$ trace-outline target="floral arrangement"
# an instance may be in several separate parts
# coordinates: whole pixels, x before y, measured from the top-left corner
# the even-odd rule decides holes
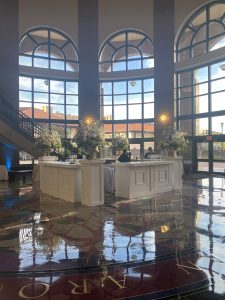
[[[117,154],[117,153],[122,151],[124,149],[128,150],[129,146],[129,142],[127,138],[125,136],[119,135],[120,136],[116,136],[112,141],[112,150],[113,154]]]
[[[95,122],[94,120],[87,123],[80,121],[79,126],[73,140],[77,145],[78,149],[79,149],[86,154],[86,158],[89,159],[96,158],[96,154],[105,147],[105,143],[104,132],[103,126],[101,122],[97,120]]]
[[[173,133],[168,135],[165,139],[159,143],[159,145],[162,150],[166,149],[171,150],[182,152],[186,151],[189,143],[188,139],[186,138],[187,134],[187,133],[180,131],[175,129]]]
[[[42,151],[43,153],[47,155],[49,154],[51,150],[55,152],[56,150],[58,151],[62,146],[60,134],[57,131],[49,129],[43,129],[39,137],[36,138],[34,144],[34,148]]]

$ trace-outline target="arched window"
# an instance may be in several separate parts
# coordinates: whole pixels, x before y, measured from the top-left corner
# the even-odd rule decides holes
[[[23,35],[20,42],[19,49],[19,64],[27,66],[52,69],[58,70],[71,71],[78,72],[78,57],[76,48],[72,41],[64,34],[56,30],[48,28],[39,28],[30,30]]]
[[[154,66],[153,46],[152,43],[148,37],[142,33],[138,31],[132,31],[127,31],[115,34],[106,41],[101,48],[99,58],[99,62],[100,72],[106,72],[123,71],[141,69],[149,68]]]
[[[224,1],[216,1],[212,3],[205,6],[199,10],[189,19],[187,23],[183,28],[179,35],[176,49],[177,51],[177,61],[184,61],[209,52],[225,46],[225,5]]]
[[[59,131],[63,138],[73,136],[75,132],[75,123],[78,123],[79,116],[78,111],[78,80],[74,80],[78,75],[78,57],[77,50],[73,42],[63,33],[51,28],[40,27],[26,32],[22,37],[19,46],[19,61],[20,67],[19,90],[19,102],[20,110],[43,125],[53,127]]]
[[[225,139],[224,133],[225,113],[225,51],[221,51],[225,48],[225,5],[224,1],[215,1],[198,10],[188,21],[182,29],[177,41],[176,50],[177,48],[177,92],[176,96],[177,100],[177,121],[179,129],[188,133],[189,137],[193,142],[192,148],[196,171],[220,172],[224,172],[225,166],[225,149],[224,145]]]
[[[154,130],[154,84],[153,69],[154,63],[153,46],[149,38],[143,32],[128,30],[113,35],[105,42],[101,48],[99,55],[100,85],[100,114],[105,126],[105,132],[109,141],[117,135],[122,135],[128,137],[130,144],[134,144],[133,149],[138,147],[138,153],[134,153],[135,157],[140,155],[140,151],[142,152],[150,146],[153,146]],[[105,76],[106,73],[111,73],[112,75]],[[103,80],[104,76],[108,78]]]

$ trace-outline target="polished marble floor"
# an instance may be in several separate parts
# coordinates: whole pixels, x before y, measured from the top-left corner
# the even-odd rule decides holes
[[[207,177],[193,175],[184,178],[183,189],[154,196],[150,199],[118,199],[110,194],[105,194],[105,205],[92,208],[78,204],[74,204],[55,198],[40,193],[38,184],[33,185],[28,177],[27,182],[9,182],[0,181],[0,300],[35,299],[67,300],[74,299],[217,299],[225,299],[225,177]]]

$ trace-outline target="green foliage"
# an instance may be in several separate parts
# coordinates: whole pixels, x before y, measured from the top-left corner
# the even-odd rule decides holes
[[[51,149],[55,151],[60,149],[62,147],[61,138],[60,134],[57,131],[49,129],[45,128],[47,129],[43,129],[40,136],[35,139],[34,146],[35,149],[39,149],[46,153],[50,152]]]
[[[94,158],[96,155],[96,153],[103,149],[105,146],[104,131],[103,126],[101,122],[97,120],[98,121],[91,121],[90,123],[86,123],[82,121],[81,120],[75,136],[73,140],[77,145],[78,149],[86,154],[87,158]]]

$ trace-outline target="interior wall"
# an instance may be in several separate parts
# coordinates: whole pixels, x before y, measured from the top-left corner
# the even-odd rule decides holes
[[[118,31],[126,29],[137,29],[147,34],[153,42],[153,0],[138,0],[140,1],[132,0],[99,0],[99,46],[112,34]]]
[[[75,42],[76,46],[78,45],[78,1],[76,0],[19,0],[19,30],[20,36],[26,31],[32,27],[41,26],[49,26],[64,32],[66,34]]]

